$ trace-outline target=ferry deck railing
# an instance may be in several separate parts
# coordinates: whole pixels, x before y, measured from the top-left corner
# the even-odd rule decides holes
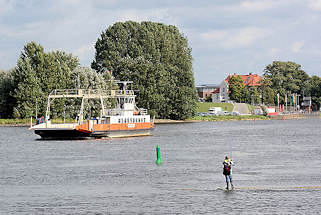
[[[112,98],[126,96],[135,96],[133,90],[110,90],[90,89],[55,89],[49,94],[49,98]]]

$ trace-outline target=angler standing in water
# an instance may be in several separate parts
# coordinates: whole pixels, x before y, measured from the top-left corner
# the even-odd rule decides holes
[[[233,163],[231,158],[230,160],[228,155],[227,154],[223,163],[223,175],[225,176],[226,180],[227,187],[226,188],[228,191],[229,187],[229,181],[231,185],[231,189],[235,188],[234,187],[232,181],[232,167]]]

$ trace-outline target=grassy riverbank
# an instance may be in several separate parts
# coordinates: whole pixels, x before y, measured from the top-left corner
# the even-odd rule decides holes
[[[30,126],[30,119],[0,119],[0,126]],[[54,119],[53,118],[52,123],[56,123],[61,124],[59,123],[64,123],[64,119]],[[72,119],[66,119],[65,122],[68,123],[74,122],[74,120]],[[37,123],[36,122],[35,118],[34,120],[33,118],[33,124]]]
[[[30,123],[30,119],[0,119],[0,125],[13,126],[25,125],[29,125]]]
[[[197,111],[200,112],[208,112],[209,110],[209,108],[214,107],[221,107],[223,111],[225,111],[232,112],[234,107],[234,105],[230,103],[220,103],[204,102],[200,102],[198,103],[198,107]]]
[[[266,116],[258,115],[240,115],[236,116],[230,115],[226,115],[222,116],[196,116],[187,120],[191,121],[226,121],[243,120],[255,120],[253,119],[262,120],[269,120],[270,118]]]

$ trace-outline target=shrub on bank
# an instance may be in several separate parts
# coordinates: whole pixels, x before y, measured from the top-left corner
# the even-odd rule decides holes
[[[28,120],[28,118],[26,119],[0,119],[0,125],[30,125],[30,117]],[[71,123],[76,121],[73,119],[65,119],[65,122],[64,120],[64,119],[52,119],[52,123],[60,124],[66,122],[67,123]],[[37,123],[36,122],[36,121],[33,117],[33,124]]]

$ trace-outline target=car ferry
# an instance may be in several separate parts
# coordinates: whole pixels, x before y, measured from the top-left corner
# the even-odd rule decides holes
[[[142,136],[150,135],[151,131],[154,127],[154,119],[152,120],[146,109],[136,107],[134,90],[128,89],[126,88],[133,82],[129,81],[113,81],[119,85],[119,90],[111,90],[107,91],[95,89],[56,90],[54,90],[49,94],[46,115],[44,119],[38,121],[37,125],[32,126],[32,119],[30,128],[43,139],[85,139],[90,138],[119,137]],[[60,98],[77,98],[81,99],[81,104],[80,111],[74,123],[53,124],[50,118],[50,105],[54,99],[58,99]],[[100,100],[101,106],[101,116],[85,120],[83,111],[84,107],[84,101],[87,99],[95,99]],[[111,109],[104,108],[104,99],[111,99],[115,100],[115,108]]]

